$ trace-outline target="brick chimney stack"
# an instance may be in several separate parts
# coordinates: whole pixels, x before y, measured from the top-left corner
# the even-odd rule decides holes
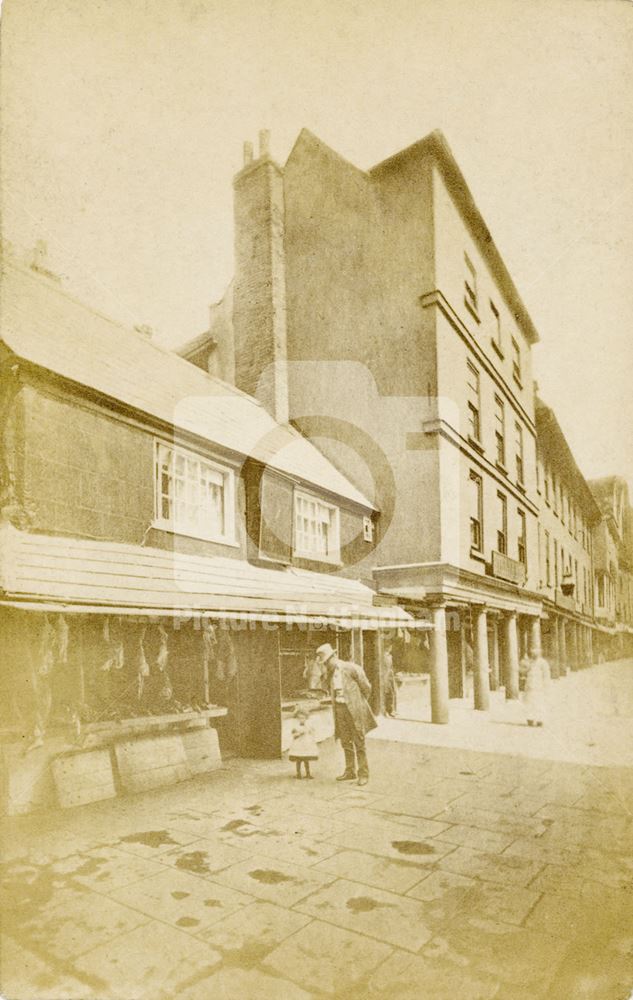
[[[263,129],[259,134],[259,157],[252,160],[252,144],[244,143],[244,166],[234,179],[235,269],[233,317],[235,353],[235,382],[239,388],[257,397],[279,423],[287,423],[289,416],[287,373],[285,266],[284,245],[284,199],[282,170],[269,154],[269,131]]]

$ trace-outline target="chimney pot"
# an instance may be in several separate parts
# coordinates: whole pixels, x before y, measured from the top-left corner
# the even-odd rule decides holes
[[[259,131],[259,154],[260,158],[269,155],[270,137],[270,131],[265,129]]]
[[[243,156],[244,166],[247,166],[253,162],[253,146],[252,142],[245,141],[243,145]]]

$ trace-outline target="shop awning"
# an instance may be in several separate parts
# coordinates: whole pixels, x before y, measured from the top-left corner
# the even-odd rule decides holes
[[[379,604],[374,591],[357,580],[293,568],[273,569],[253,565],[240,558],[195,556],[184,553],[115,543],[30,534],[4,526],[1,541],[1,604],[28,610],[74,613],[107,613],[154,617],[206,618],[277,623],[308,622],[332,627],[393,628],[431,628],[430,622],[414,618],[400,606]]]

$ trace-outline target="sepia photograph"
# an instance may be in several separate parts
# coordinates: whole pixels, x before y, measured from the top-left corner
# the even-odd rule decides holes
[[[616,0],[2,0],[0,22],[0,1000],[632,1000],[633,990],[633,2]]]

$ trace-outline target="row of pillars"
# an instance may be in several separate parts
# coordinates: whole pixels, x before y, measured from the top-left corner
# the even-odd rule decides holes
[[[555,616],[551,619],[548,651],[551,662],[552,674],[554,678],[565,675],[570,669],[574,671],[594,664],[593,631],[590,627],[583,624]]]
[[[488,640],[488,613],[485,607],[476,606],[472,608],[474,708],[483,711],[489,708],[491,686],[494,690],[502,683],[505,687],[506,700],[519,699],[519,643],[518,612],[512,611],[503,613],[500,625],[503,631],[505,655],[503,665],[500,661],[499,622],[495,619],[491,632],[491,649]],[[551,649],[547,651],[551,659],[552,677],[557,678],[565,674],[569,666],[574,669],[593,663],[592,629],[578,623],[554,617],[551,621],[552,630],[549,637]],[[431,717],[433,723],[446,724],[449,720],[449,669],[446,630],[446,606],[439,604],[432,608],[433,628],[431,646]],[[527,649],[542,651],[541,619],[532,615],[529,626]]]

